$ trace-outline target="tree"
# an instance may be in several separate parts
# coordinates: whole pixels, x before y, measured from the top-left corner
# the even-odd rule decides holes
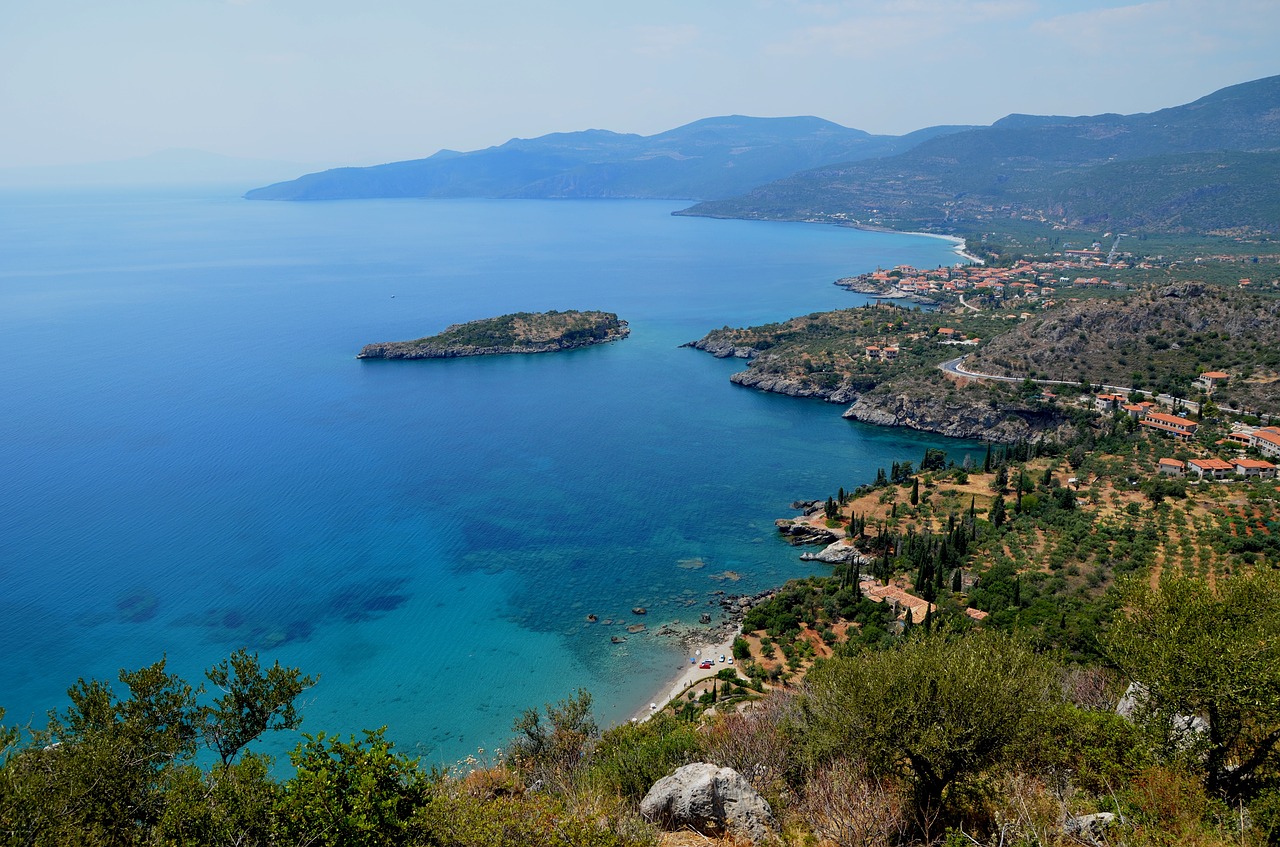
[[[527,709],[512,727],[517,734],[510,746],[513,761],[533,771],[541,779],[551,778],[562,781],[572,777],[586,757],[589,744],[599,736],[599,729],[591,714],[592,696],[586,689],[579,689],[576,694],[554,705],[548,704],[543,708],[548,720],[544,721],[536,709]]]
[[[990,521],[997,530],[1002,526],[1006,518],[1006,504],[1002,496],[996,496],[993,500],[989,514]]]
[[[287,783],[277,811],[279,828],[285,843],[298,844],[368,847],[409,843],[411,818],[425,801],[426,777],[417,769],[417,761],[393,752],[393,744],[384,738],[385,727],[375,731],[365,730],[363,741],[352,737],[349,742],[321,733],[307,739],[290,754],[297,774]]]
[[[1007,465],[1001,464],[996,471],[996,475],[992,483],[992,489],[998,494],[1003,494],[1007,488],[1009,479]]]
[[[316,683],[317,677],[304,677],[297,668],[282,668],[278,661],[263,673],[257,654],[240,649],[205,673],[211,683],[223,692],[206,715],[204,738],[207,745],[218,753],[225,768],[245,746],[266,732],[297,728],[301,721],[293,702],[302,692]]]
[[[20,843],[250,843],[250,832],[266,833],[274,794],[267,760],[246,755],[239,763],[232,760],[244,746],[266,730],[298,725],[292,701],[300,690],[314,681],[278,664],[263,674],[254,655],[241,651],[208,672],[210,680],[227,688],[211,707],[198,702],[205,691],[166,671],[165,659],[136,671],[120,671],[123,695],[106,682],[81,680],[67,692],[72,704],[61,713],[53,713],[46,728],[31,732],[31,745],[6,754],[0,784],[0,817],[8,830],[21,834]],[[203,773],[196,758],[202,741],[223,758],[217,775]]]
[[[800,699],[803,748],[812,765],[852,754],[861,758],[875,776],[901,776],[910,781],[917,818],[923,821],[944,808],[948,789],[958,782],[976,778],[1032,732],[1035,712],[1052,702],[1056,690],[1051,666],[1018,641],[997,631],[975,630],[963,633],[941,629],[931,636],[904,639],[897,649],[836,658],[815,666],[806,679],[806,694]]]
[[[1157,724],[1169,728],[1175,715],[1195,715],[1207,721],[1202,769],[1207,790],[1229,800],[1249,801],[1277,780],[1276,770],[1280,765],[1280,639],[1280,572],[1268,571],[1219,579],[1214,588],[1202,581],[1169,576],[1154,590],[1145,579],[1129,583],[1123,605],[1127,612],[1104,641],[1111,660],[1147,689],[1147,709]]]
[[[947,460],[945,451],[937,448],[926,448],[925,453],[920,465],[920,471],[938,471],[946,469]]]
[[[72,704],[60,714],[51,714],[47,728],[33,732],[33,745],[11,755],[5,766],[4,804],[8,829],[22,834],[19,843],[131,843],[127,834],[149,831],[163,815],[167,780],[178,762],[191,759],[196,753],[202,714],[196,700],[198,692],[178,676],[165,671],[165,660],[135,671],[120,671],[119,678],[129,692],[121,699],[106,682],[80,680],[67,692]]]
[[[913,481],[910,497],[910,502],[913,507],[919,504],[919,479],[916,477]]]

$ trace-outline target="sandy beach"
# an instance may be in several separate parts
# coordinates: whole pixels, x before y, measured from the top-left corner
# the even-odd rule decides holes
[[[953,252],[972,263],[981,265],[985,262],[980,258],[965,251],[966,243],[965,239],[960,237],[942,234],[910,231],[902,234],[917,235],[945,240],[954,244]]]
[[[722,669],[731,666],[726,663],[719,663],[719,656],[724,655],[728,660],[732,655],[732,644],[737,632],[723,641],[706,645],[699,648],[691,648],[689,655],[682,660],[682,665],[669,682],[665,683],[660,689],[633,714],[631,720],[646,720],[672,700],[680,696],[691,686],[700,681],[712,678]],[[697,664],[689,661],[690,657],[700,660],[708,658],[715,660],[715,666],[710,669],[700,669]],[[657,708],[651,709],[649,704],[655,704]],[[700,650],[700,654],[694,654],[693,650]]]

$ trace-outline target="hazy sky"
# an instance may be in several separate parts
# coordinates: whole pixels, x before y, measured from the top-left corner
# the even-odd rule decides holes
[[[1279,73],[1280,2],[1276,0],[826,0],[553,0],[541,3],[475,0],[0,0],[0,167],[120,159],[178,147],[291,162],[364,164],[424,156],[441,148],[472,149],[554,131],[601,128],[649,135],[711,114],[815,115],[871,132],[898,134],[938,123],[988,124],[1010,112],[1081,114],[1149,111],[1187,102],[1228,85]]]

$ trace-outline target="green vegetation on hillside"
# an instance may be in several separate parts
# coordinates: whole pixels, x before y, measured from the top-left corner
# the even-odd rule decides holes
[[[1153,390],[1193,399],[1199,395],[1192,382],[1204,371],[1223,371],[1232,375],[1227,385],[1214,388],[1213,399],[1217,406],[1280,415],[1280,299],[1259,297],[1240,290],[1189,283],[1150,289],[1118,303],[1082,302],[1032,318],[987,343],[970,357],[967,365],[976,372],[1111,384]]]
[[[954,328],[973,338],[986,338],[1007,330],[1012,322],[1003,316],[980,313],[968,315],[946,315],[885,304],[817,313],[756,327],[734,329],[727,327],[710,332],[695,345],[712,352],[728,347],[747,348],[756,351],[748,366],[753,374],[783,377],[822,395],[867,391],[888,380],[926,373],[943,360],[970,351],[972,347],[940,344],[939,327]],[[892,362],[869,358],[869,346],[896,348]]]

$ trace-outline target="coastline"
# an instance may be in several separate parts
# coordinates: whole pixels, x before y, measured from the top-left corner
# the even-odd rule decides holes
[[[704,670],[689,661],[688,657],[682,659],[683,667],[663,684],[643,703],[634,711],[629,720],[635,722],[647,720],[698,682],[713,678],[721,669],[732,666],[718,662],[720,655],[730,656],[733,642],[741,632],[741,625],[725,640],[706,644],[693,650],[700,650],[700,654],[694,653],[699,658],[711,658],[717,660],[713,668]]]
[[[942,234],[912,231],[884,230],[876,230],[874,231],[895,232],[900,232],[903,234],[923,236],[945,240],[954,243],[953,252],[971,263],[981,265],[985,264],[982,259],[966,252],[964,248],[966,243],[964,238],[956,236]]]

